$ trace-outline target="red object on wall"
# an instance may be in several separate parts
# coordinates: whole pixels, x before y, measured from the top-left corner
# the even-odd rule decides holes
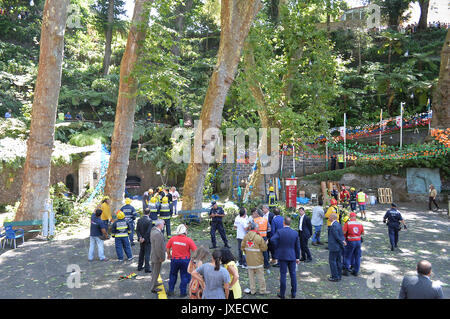
[[[297,190],[297,179],[295,178],[287,178],[285,179],[286,191],[286,207],[289,208],[296,208]]]

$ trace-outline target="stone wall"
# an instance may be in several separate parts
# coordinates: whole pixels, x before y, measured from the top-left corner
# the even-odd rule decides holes
[[[12,205],[20,199],[21,188],[23,179],[23,168],[16,171],[5,169],[0,176],[0,205]],[[78,168],[79,162],[75,162],[67,165],[60,165],[56,166],[52,165],[51,169],[50,184],[51,185],[61,182],[66,183],[66,179],[68,175],[72,174],[74,181],[74,189],[76,190],[78,186]]]

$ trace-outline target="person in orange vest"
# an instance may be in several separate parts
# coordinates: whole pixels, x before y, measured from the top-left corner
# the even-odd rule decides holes
[[[350,270],[350,265],[352,269],[351,274],[357,277],[360,267],[361,250],[362,236],[364,233],[364,229],[362,224],[356,220],[356,213],[352,212],[350,214],[350,220],[344,224],[343,228],[343,232],[346,239],[347,244],[344,248],[344,260],[343,275],[347,277]]]
[[[263,238],[267,245],[268,241],[267,237],[268,229],[268,220],[262,216],[261,217],[262,213],[261,211],[261,215],[259,209],[253,207],[251,211],[253,220],[258,226],[258,230],[257,233]],[[264,262],[264,268],[266,269],[270,268],[269,257],[268,250],[267,250],[263,252]]]

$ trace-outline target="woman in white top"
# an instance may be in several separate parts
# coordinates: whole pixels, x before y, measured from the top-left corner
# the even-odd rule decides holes
[[[181,195],[177,192],[176,187],[173,186],[170,190],[170,192],[168,192],[172,195],[173,209],[173,214],[176,215],[177,213],[177,203],[178,199],[180,196]]]

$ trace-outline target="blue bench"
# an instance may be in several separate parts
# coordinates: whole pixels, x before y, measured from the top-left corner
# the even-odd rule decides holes
[[[183,211],[183,210],[177,212],[178,215],[182,216],[183,220],[184,221],[189,224],[189,223],[193,222],[200,223],[201,221],[201,213],[204,212],[208,212],[211,210],[208,208],[204,208],[200,209],[192,210],[187,210]]]

